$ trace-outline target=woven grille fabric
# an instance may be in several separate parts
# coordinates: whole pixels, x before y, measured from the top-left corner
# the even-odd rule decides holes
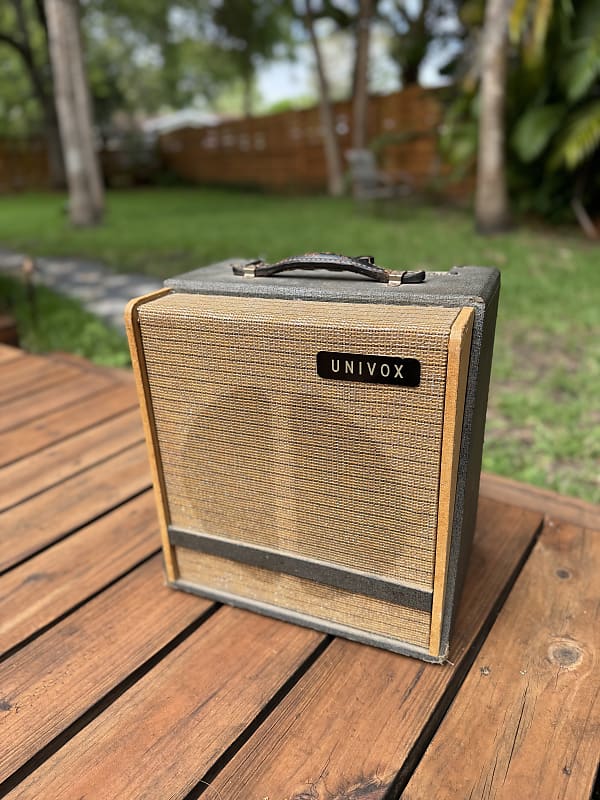
[[[172,294],[139,308],[139,317],[171,519],[178,526],[292,552],[431,588],[432,584],[447,345],[450,329],[458,309],[292,301]],[[417,358],[421,363],[421,385],[415,388],[326,380],[316,375],[316,353],[321,350]]]
[[[238,563],[184,548],[177,547],[177,560],[181,579],[198,587],[209,588],[256,601],[268,603],[277,607],[309,615],[321,621],[338,623],[360,631],[387,637],[392,640],[399,639],[427,649],[429,641],[430,613],[336,589],[308,580]]]

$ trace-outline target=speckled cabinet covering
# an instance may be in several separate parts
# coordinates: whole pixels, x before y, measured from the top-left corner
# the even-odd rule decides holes
[[[440,663],[448,656],[452,621],[462,584],[475,524],[485,417],[499,287],[499,271],[480,267],[457,267],[445,273],[427,272],[424,283],[387,285],[344,274],[294,272],[270,278],[239,277],[232,273],[233,259],[165,281],[165,290],[131,302],[127,313],[128,331],[152,464],[168,578],[173,586],[373,645]],[[321,352],[418,359],[422,370],[419,386],[388,385],[354,380],[329,380],[317,374],[316,355]]]

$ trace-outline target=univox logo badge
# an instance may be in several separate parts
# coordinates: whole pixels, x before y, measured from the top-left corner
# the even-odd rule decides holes
[[[412,358],[402,358],[382,356],[320,351],[317,355],[317,372],[320,377],[330,379],[396,385],[400,386],[413,387],[419,386],[421,366],[419,360]]]

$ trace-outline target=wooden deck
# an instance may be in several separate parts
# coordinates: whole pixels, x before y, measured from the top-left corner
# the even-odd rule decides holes
[[[430,665],[166,589],[163,583],[155,509],[131,376],[66,357],[37,357],[0,347],[0,796],[49,800],[169,798],[216,800],[421,800],[590,798],[600,748],[599,666],[598,661],[600,540],[598,507],[488,475],[483,480],[475,548],[455,632],[450,665]]]

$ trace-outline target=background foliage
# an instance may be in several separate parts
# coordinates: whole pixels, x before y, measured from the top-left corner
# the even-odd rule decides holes
[[[509,60],[506,122],[509,190],[516,211],[537,213],[552,222],[573,220],[573,204],[581,203],[592,217],[600,211],[600,5],[596,0],[556,0],[515,0],[510,21],[511,46]],[[460,175],[474,168],[477,150],[479,100],[478,95],[478,41],[483,20],[484,2],[473,0],[464,5],[460,13],[464,23],[465,45],[452,66],[457,82],[447,93],[448,108],[441,139],[443,149]]]

